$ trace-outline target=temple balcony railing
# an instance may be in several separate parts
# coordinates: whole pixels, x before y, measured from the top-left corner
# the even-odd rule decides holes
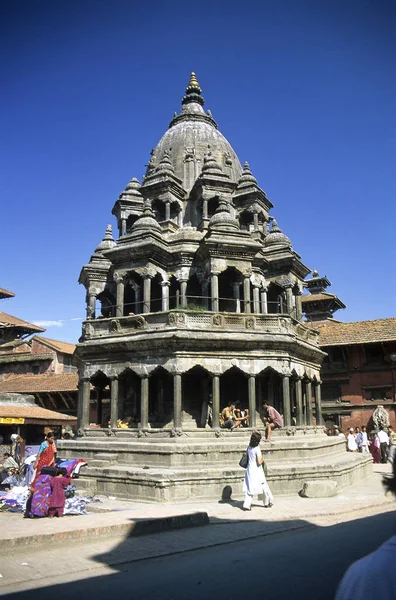
[[[199,331],[257,333],[272,335],[276,334],[294,336],[305,342],[318,346],[318,333],[287,314],[232,313],[222,312],[216,313],[207,311],[184,309],[180,308],[168,311],[118,317],[102,318],[83,321],[83,334],[80,341],[92,340],[102,338],[120,336],[127,336],[148,331],[161,331],[173,329],[182,329]]]

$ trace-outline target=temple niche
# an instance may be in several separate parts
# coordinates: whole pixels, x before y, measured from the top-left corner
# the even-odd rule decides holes
[[[132,179],[116,201],[112,211],[117,221],[117,234],[108,224],[104,237],[81,272],[79,281],[86,289],[86,319],[76,353],[79,365],[79,431],[82,448],[99,451],[113,447],[112,463],[122,464],[131,448],[138,479],[147,475],[140,472],[141,462],[148,461],[143,445],[161,439],[170,451],[168,467],[174,465],[174,442],[182,443],[183,439],[207,440],[221,448],[227,433],[220,430],[219,414],[227,403],[237,401],[250,412],[248,431],[235,433],[243,447],[249,429],[263,427],[262,404],[266,399],[283,414],[286,430],[293,436],[298,428],[323,434],[321,410],[320,368],[324,355],[318,345],[318,332],[303,323],[301,298],[305,278],[310,272],[271,213],[273,205],[254,176],[247,161],[242,166],[232,146],[220,132],[210,111],[205,112],[201,88],[193,72],[181,103],[181,111],[173,117],[168,129],[151,152],[143,180]],[[103,392],[98,410],[90,404],[90,388],[99,384]],[[183,463],[189,474],[194,467]],[[212,418],[207,418],[209,405]]]

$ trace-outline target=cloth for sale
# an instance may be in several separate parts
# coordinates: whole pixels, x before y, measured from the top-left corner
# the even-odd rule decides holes
[[[64,513],[66,515],[84,515],[88,514],[86,509],[86,505],[91,501],[89,499],[79,495],[75,495],[74,497],[66,499]]]
[[[87,465],[86,461],[82,459],[67,459],[63,460],[57,461],[57,466],[66,469],[67,475],[77,479],[79,475],[80,468]]]
[[[47,475],[38,475],[35,480],[33,487],[33,492],[31,504],[30,515],[38,517],[43,517],[48,515],[49,501],[51,493],[51,476]]]

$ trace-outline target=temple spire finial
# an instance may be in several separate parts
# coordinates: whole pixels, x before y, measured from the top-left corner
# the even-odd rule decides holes
[[[196,73],[192,72],[190,78],[185,94],[186,94],[182,100],[182,104],[185,105],[191,103],[199,103],[202,107],[204,103],[204,99],[202,96],[202,89],[201,89],[195,74]]]

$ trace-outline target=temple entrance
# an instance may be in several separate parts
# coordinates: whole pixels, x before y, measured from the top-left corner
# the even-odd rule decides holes
[[[196,274],[193,274],[189,279],[187,285],[187,308],[204,307],[204,301],[202,295],[202,287],[200,283]]]
[[[119,418],[125,426],[132,427],[136,427],[140,421],[141,395],[141,378],[129,369],[128,369],[119,375]]]
[[[211,391],[211,378],[208,372],[202,366],[196,366],[182,375],[182,421],[184,426],[201,427],[205,427],[208,415],[208,408]]]
[[[241,301],[239,296],[242,282],[240,273],[233,267],[229,267],[218,276],[219,302],[219,310],[229,312],[241,312]]]
[[[164,427],[173,420],[173,378],[171,374],[167,372],[164,368],[160,366],[154,370],[149,379],[149,416],[148,421],[152,427]]]
[[[142,277],[138,274],[133,272],[128,278],[125,284],[124,293],[124,307],[123,316],[127,316],[132,313],[133,314],[140,314],[142,311],[142,304],[143,282]]]
[[[272,368],[267,368],[256,377],[256,398],[257,400],[256,405],[261,418],[264,416],[263,403],[265,402],[274,407],[282,416],[284,413],[283,402],[282,379]]]
[[[282,313],[285,311],[286,303],[284,297],[284,290],[278,285],[274,283],[270,283],[268,290],[267,300],[268,308],[268,313],[271,314],[278,313]]]
[[[237,367],[233,367],[220,376],[220,410],[230,404],[239,403],[241,409],[246,409],[249,407],[248,392],[248,382],[247,375],[238,368]]]
[[[91,384],[95,389],[95,396],[96,401],[93,410],[91,407],[90,416],[90,421],[101,427],[106,427],[110,416],[110,407],[109,403],[110,399],[110,381],[108,377],[100,371],[99,371],[93,375],[91,379]]]
[[[158,272],[151,282],[151,291],[150,312],[158,312],[162,311],[162,291],[161,284],[162,278]]]

